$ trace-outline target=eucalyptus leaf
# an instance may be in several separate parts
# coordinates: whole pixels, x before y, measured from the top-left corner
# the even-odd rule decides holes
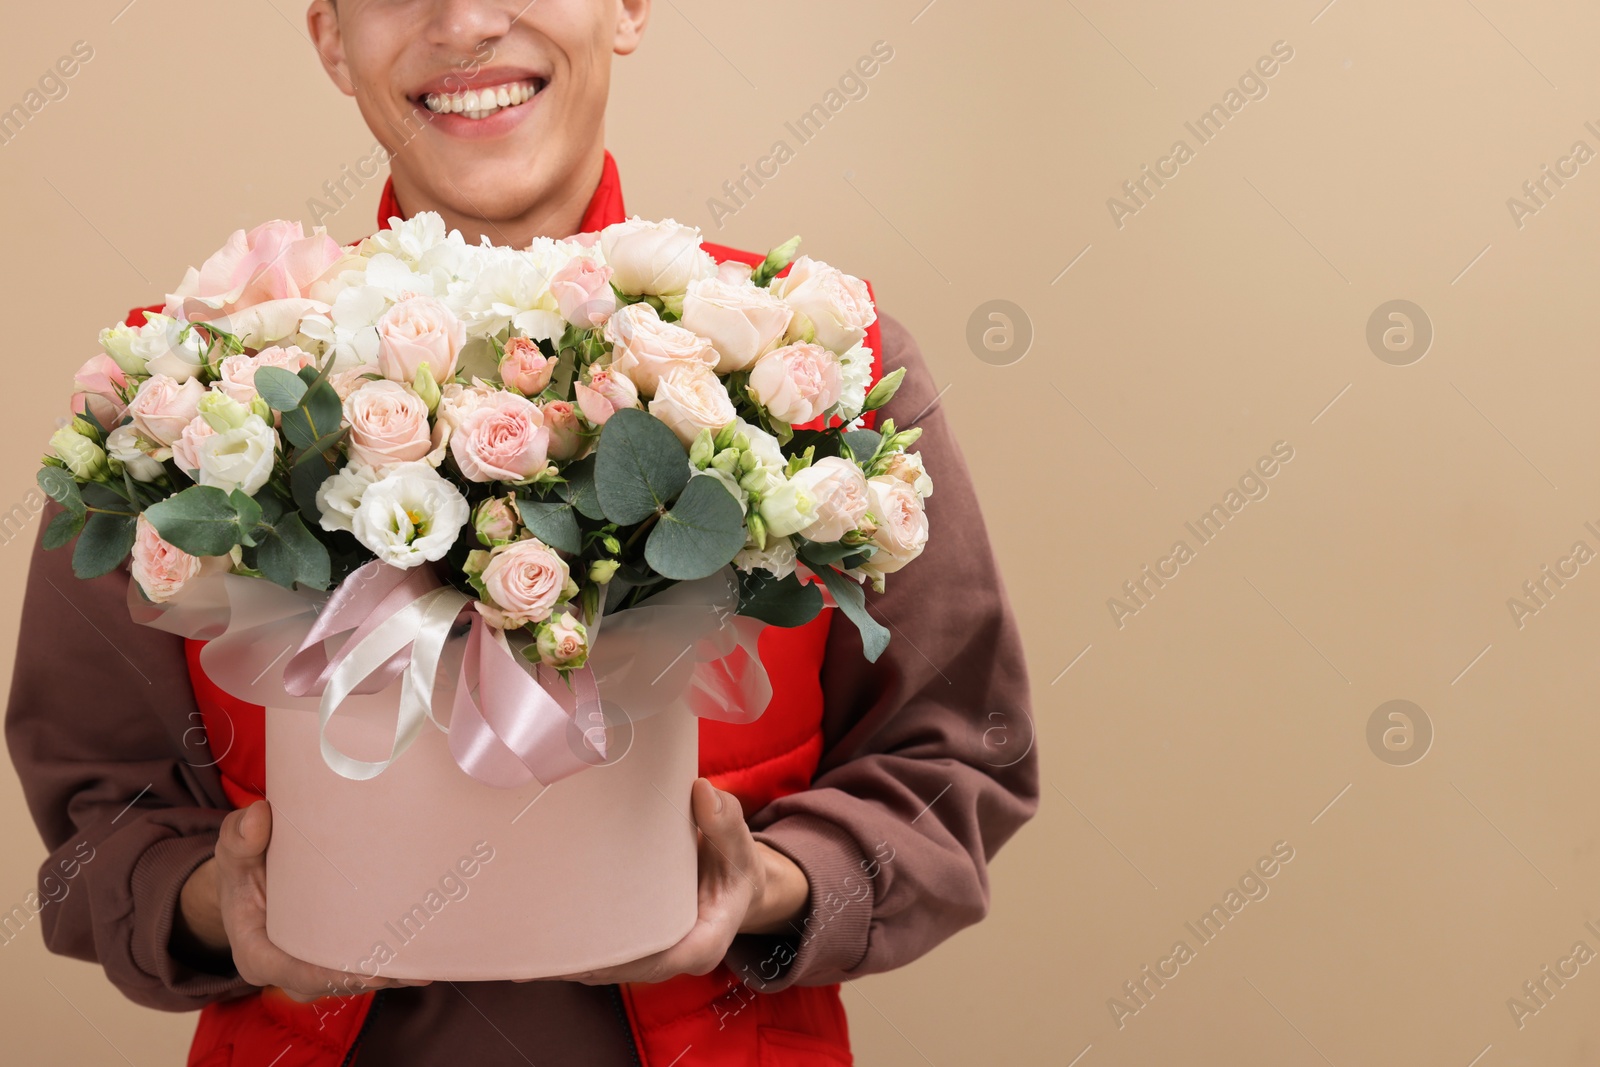
[[[595,457],[591,455],[568,466],[564,472],[566,480],[561,489],[562,495],[584,517],[593,520],[603,520],[607,517],[600,505],[595,482]]]
[[[196,556],[224,555],[241,542],[240,516],[234,503],[222,489],[210,486],[193,486],[147,508],[145,514],[163,539]],[[251,502],[257,516],[261,510]]]
[[[873,619],[866,607],[864,590],[856,581],[831,567],[823,567],[818,572],[841,610],[857,627],[860,632],[866,659],[870,662],[876,662],[886,648],[890,638],[889,630]]]
[[[320,524],[321,513],[316,503],[316,493],[325,480],[335,473],[333,466],[320,452],[308,452],[295,463],[290,472],[290,487],[296,506],[303,517],[310,522]]]
[[[565,503],[517,499],[517,505],[524,525],[541,541],[553,548],[574,555],[582,552],[582,541],[580,529],[572,505]]]
[[[270,407],[279,412],[288,412],[300,406],[308,388],[307,383],[294,373],[279,367],[261,367],[255,372],[254,387]]]
[[[61,504],[70,512],[81,516],[86,510],[77,482],[65,468],[53,466],[44,466],[37,472],[36,481],[47,496]]]
[[[342,404],[334,387],[326,381],[317,381],[306,389],[304,397],[298,406],[282,413],[281,427],[284,435],[294,446],[304,449],[314,448],[320,440],[339,431],[342,414]],[[311,369],[305,367],[301,374]]]
[[[87,512],[64,510],[54,516],[44,531],[42,544],[45,549],[54,549],[66,545],[83,529]]]
[[[738,502],[718,479],[708,476],[692,478],[670,511],[663,515],[648,537],[645,549],[645,561],[662,576],[677,580],[693,580],[709,576],[729,564],[745,544],[746,536],[742,510]]]
[[[823,606],[823,596],[815,583],[802,583],[793,572],[785,578],[777,578],[766,571],[739,574],[739,613],[777,626],[796,627],[809,622],[819,614]]]
[[[685,487],[690,475],[687,451],[664,423],[641,409],[626,409],[615,412],[604,426],[596,453],[595,477],[598,500],[606,518],[622,526],[635,524],[671,503]]]
[[[74,574],[81,579],[95,578],[115,570],[128,555],[134,543],[136,517],[98,512],[88,516],[74,550],[73,561]]]
[[[862,429],[844,433],[841,438],[859,464],[865,464],[875,455],[882,442],[882,436],[873,430]]]
[[[296,511],[285,514],[273,527],[263,528],[258,537],[259,543],[254,553],[255,565],[268,580],[291,589],[298,583],[314,589],[326,589],[330,581],[331,563],[328,550],[306,526]]]

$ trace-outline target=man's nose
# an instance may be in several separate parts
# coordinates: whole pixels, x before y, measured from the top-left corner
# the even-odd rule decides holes
[[[450,48],[472,53],[483,41],[493,41],[505,35],[521,15],[539,1],[515,0],[439,0],[433,7],[433,15],[426,29],[431,42]]]

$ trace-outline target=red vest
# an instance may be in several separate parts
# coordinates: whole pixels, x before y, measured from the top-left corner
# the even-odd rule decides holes
[[[837,986],[793,987],[777,993],[759,994],[760,976],[737,976],[721,964],[706,976],[683,975],[660,983],[623,985],[621,991],[641,1067],[835,1067],[852,1064],[846,1017]],[[740,726],[701,720],[699,773],[738,797],[745,812],[755,812],[779,796],[809,788],[823,748],[821,670],[832,612],[829,608],[809,624],[795,629],[768,628],[760,639],[760,657],[771,678],[775,696],[756,723]],[[275,989],[209,1006],[201,1011],[188,1067],[340,1067],[355,1047],[373,995],[300,1005]],[[240,807],[262,798],[253,784],[265,781],[263,709],[224,694],[199,668],[200,642],[190,640],[187,644],[189,671],[208,737],[234,738],[218,764],[227,798]],[[593,231],[626,218],[616,166],[608,151],[602,176],[579,231]],[[713,258],[758,264],[764,255],[706,244]],[[380,228],[402,212],[388,185],[378,212]],[[881,336],[876,322],[864,342],[875,353],[874,380],[881,374]]]

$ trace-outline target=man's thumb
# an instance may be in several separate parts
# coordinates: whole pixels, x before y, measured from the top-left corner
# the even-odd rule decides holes
[[[270,806],[266,801],[259,801],[239,812],[233,813],[225,820],[218,851],[235,860],[247,860],[262,856],[270,839],[272,822]]]

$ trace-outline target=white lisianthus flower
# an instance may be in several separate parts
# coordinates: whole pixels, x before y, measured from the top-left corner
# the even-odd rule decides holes
[[[352,531],[352,520],[365,489],[378,480],[378,473],[370,467],[352,461],[322,482],[315,495],[315,502],[320,514],[319,525],[328,532]]]
[[[258,415],[251,413],[237,427],[217,432],[200,439],[196,447],[199,460],[198,484],[214,486],[228,492],[238,488],[247,495],[253,495],[265,485],[273,471],[278,445],[277,432]]]
[[[179,319],[148,312],[147,321],[130,344],[132,360],[144,362],[144,373],[165,375],[181,383],[199,373],[203,364],[203,344],[198,332],[191,330],[186,338],[180,341],[179,336],[187,325]]]
[[[797,554],[789,537],[775,537],[769,536],[764,550],[748,545],[735,556],[733,563],[737,570],[746,572],[765,571],[777,579],[787,578],[796,571]]]
[[[161,460],[150,453],[159,453],[162,447],[159,443],[141,437],[133,425],[129,423],[120,426],[110,432],[106,440],[106,449],[110,457],[122,463],[134,480],[141,482],[150,482],[160,477],[164,469]]]
[[[818,502],[805,484],[793,478],[771,487],[763,496],[759,506],[759,512],[766,525],[769,537],[783,538],[798,533],[816,521],[818,514]]]
[[[470,516],[469,504],[457,488],[424,461],[396,464],[363,491],[352,519],[352,533],[383,562],[406,569],[443,558],[455,542]]]
[[[139,337],[141,329],[119,323],[102,330],[99,336],[99,343],[103,349],[118,365],[127,374],[143,375],[147,373],[145,357],[134,352],[134,343]]]

